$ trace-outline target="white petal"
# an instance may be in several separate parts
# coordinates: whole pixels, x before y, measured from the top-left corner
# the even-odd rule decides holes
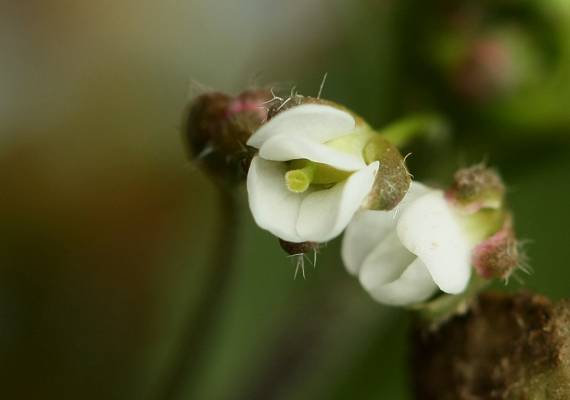
[[[268,160],[279,161],[286,161],[298,159],[307,159],[312,161],[329,165],[337,169],[347,171],[356,171],[366,166],[365,162],[360,154],[356,155],[343,152],[321,143],[305,138],[294,136],[280,135],[273,137],[265,142],[261,147],[259,153],[260,157]]]
[[[423,262],[417,257],[406,249],[400,242],[395,231],[374,249],[365,260],[359,275],[360,281],[363,286],[377,302],[393,305],[408,305],[425,301],[436,291],[437,287]]]
[[[401,212],[402,211],[415,201],[415,200],[428,193],[435,190],[421,183],[416,181],[412,181],[408,190],[405,196],[402,200],[399,206]]]
[[[364,199],[371,190],[379,166],[379,162],[375,162],[353,174],[346,180],[337,184],[330,189],[316,191],[310,194],[302,201],[297,226],[297,232],[305,241],[325,242],[332,239],[341,233],[350,221],[354,214],[360,207]]]
[[[286,187],[284,180],[284,175],[287,167],[282,163],[264,160],[256,156],[252,160],[247,177],[247,189],[250,209],[256,222],[260,227],[269,231],[276,236],[290,242],[300,242],[304,241],[297,235],[296,225],[302,200],[307,194],[296,194],[289,191]]]
[[[354,275],[358,273],[365,259],[380,242],[396,228],[396,211],[390,211],[389,212],[381,211],[361,210],[357,212],[345,231],[342,244],[342,258],[346,268],[350,273]]]
[[[397,221],[403,210],[417,198],[429,192],[431,189],[418,182],[412,182],[410,187],[404,198],[397,208],[391,211],[382,211],[362,210],[357,212],[345,231],[342,244],[342,258],[345,266],[351,274],[357,274],[361,267],[364,260],[381,241],[389,234],[396,229]]]
[[[391,282],[400,277],[402,273],[417,257],[403,246],[398,237],[396,231],[392,231],[370,252],[363,262],[359,275],[361,282],[366,289],[369,290],[380,284],[385,284]]]
[[[462,292],[467,285],[471,274],[470,255],[471,249],[468,241],[441,191],[434,191],[417,199],[406,208],[400,218],[397,228],[398,235],[404,246],[421,259],[429,271],[433,279],[442,291],[454,294]]]
[[[260,148],[266,140],[274,136],[285,134],[286,135],[296,135],[307,138],[320,143],[348,134],[354,129],[356,124],[354,118],[348,113],[331,106],[316,104],[306,104],[294,107],[279,114],[263,125],[250,137],[247,143],[249,146]]]

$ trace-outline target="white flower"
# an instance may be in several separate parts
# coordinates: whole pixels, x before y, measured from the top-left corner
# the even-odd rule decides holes
[[[247,177],[247,188],[250,208],[257,224],[281,239],[291,242],[326,242],[342,232],[371,190],[380,163],[374,162],[367,165],[361,152],[369,136],[359,130],[353,115],[334,107],[320,104],[306,104],[291,108],[277,115],[255,132],[248,141],[247,145],[260,149],[253,159]]]
[[[357,213],[345,232],[342,248],[342,256],[346,267],[351,274],[358,275],[361,284],[377,302],[393,305],[408,305],[425,301],[439,289],[446,293],[457,294],[465,290],[471,275],[471,251],[474,245],[461,223],[461,218],[447,201],[442,191],[428,188],[414,181],[406,196],[397,209],[389,212],[364,210]]]

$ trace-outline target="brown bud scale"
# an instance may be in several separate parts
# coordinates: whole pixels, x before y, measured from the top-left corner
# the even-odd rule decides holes
[[[301,242],[299,243],[289,242],[282,239],[279,239],[280,246],[287,254],[291,255],[295,255],[304,254],[316,251],[319,249],[319,243],[313,242]]]

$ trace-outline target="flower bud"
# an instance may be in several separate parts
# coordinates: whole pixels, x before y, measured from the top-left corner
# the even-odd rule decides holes
[[[503,227],[492,236],[475,247],[472,258],[473,265],[480,276],[486,279],[498,278],[503,279],[507,279],[510,275],[519,265],[519,257],[518,244],[512,227],[511,218],[507,218]]]
[[[454,174],[454,181],[451,187],[446,193],[447,199],[466,213],[471,214],[476,212],[484,208],[490,208],[497,209],[502,207],[505,193],[505,188],[501,178],[495,170],[488,168],[483,164],[478,164],[471,167],[461,169]]]
[[[538,50],[533,46],[531,41],[522,27],[512,26],[501,26],[493,31],[481,34],[466,44],[466,51],[455,67],[452,77],[452,82],[457,92],[467,100],[480,101],[485,101],[494,97],[512,93],[535,78],[538,74],[539,61],[537,56]]]
[[[363,153],[365,161],[368,163],[375,161],[380,161],[380,167],[376,176],[374,184],[364,204],[364,208],[372,210],[391,210],[403,199],[410,186],[411,178],[405,166],[404,160],[397,148],[387,140],[380,135],[376,135],[370,139],[364,148]]]
[[[254,131],[258,129],[267,119],[267,110],[264,104],[272,98],[271,92],[261,89],[245,91],[235,97],[217,92],[206,93],[193,100],[189,107],[188,115],[186,123],[186,137],[190,153],[211,176],[228,181],[238,181],[244,178],[245,174],[243,167],[248,165],[249,153],[245,144]]]

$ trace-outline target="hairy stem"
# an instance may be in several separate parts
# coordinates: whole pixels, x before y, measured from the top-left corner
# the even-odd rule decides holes
[[[198,369],[202,364],[208,347],[208,339],[212,336],[213,328],[220,313],[220,309],[225,297],[226,289],[230,280],[234,264],[237,233],[238,210],[235,197],[231,188],[219,186],[218,191],[220,215],[217,237],[212,249],[208,274],[196,307],[189,311],[193,312],[182,325],[179,348],[175,352],[175,358],[158,392],[158,399],[171,400],[181,399],[193,385]]]
[[[519,294],[482,294],[469,313],[463,316],[457,316],[443,325],[436,331],[429,331],[419,326],[414,338],[413,372],[417,399],[428,400],[474,400],[485,399],[498,400],[509,399],[562,400],[570,398],[570,303],[566,301],[554,303],[542,296],[523,293]]]

